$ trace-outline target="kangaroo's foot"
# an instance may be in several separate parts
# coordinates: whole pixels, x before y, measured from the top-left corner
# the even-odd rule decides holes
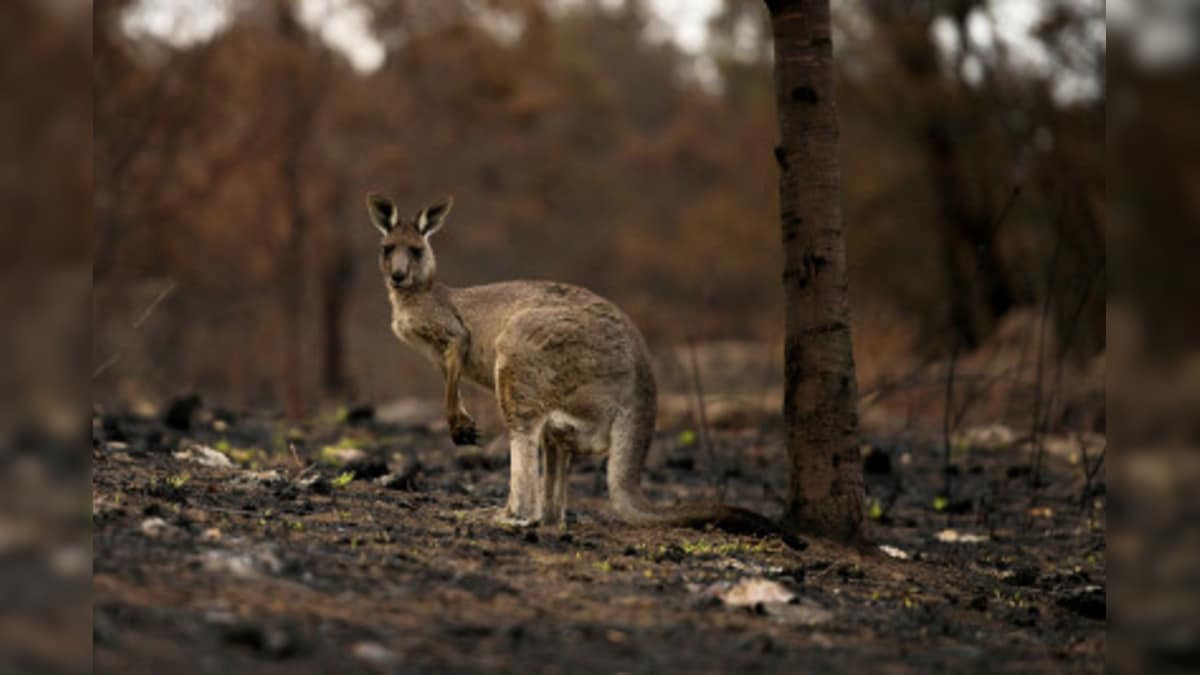
[[[543,523],[540,518],[525,517],[512,514],[506,506],[498,512],[492,519],[493,523],[504,527],[522,529],[531,529],[537,527]]]
[[[458,446],[478,445],[481,438],[474,421],[469,415],[461,411],[449,421],[452,441]]]
[[[537,525],[543,521],[545,513],[545,498],[539,478],[539,450],[537,438],[531,434],[510,433],[510,486],[507,505],[503,513],[510,523],[525,526]]]

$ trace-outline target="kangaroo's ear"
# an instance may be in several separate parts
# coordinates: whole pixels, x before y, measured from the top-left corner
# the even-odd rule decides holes
[[[398,211],[394,203],[386,196],[376,193],[372,193],[367,196],[367,205],[370,218],[372,223],[382,234],[386,235],[394,228],[398,221]]]
[[[433,204],[423,209],[417,216],[416,225],[418,232],[424,236],[428,237],[438,230],[442,225],[447,215],[450,211],[453,205],[453,198],[450,196],[446,196]]]

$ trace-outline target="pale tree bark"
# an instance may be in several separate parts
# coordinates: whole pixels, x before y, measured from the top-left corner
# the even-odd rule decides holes
[[[843,539],[857,538],[862,524],[863,482],[857,448],[857,391],[849,318],[847,272],[840,202],[839,134],[835,101],[830,6],[829,0],[767,0],[774,41],[776,93],[781,145],[775,150],[780,169],[780,206],[784,254],[785,322],[785,383],[784,412],[787,446],[792,465],[788,507],[784,518],[786,526]]]

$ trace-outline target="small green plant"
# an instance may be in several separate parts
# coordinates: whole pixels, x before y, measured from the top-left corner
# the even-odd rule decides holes
[[[330,482],[335,488],[342,488],[350,484],[354,480],[355,476],[354,472],[350,471],[345,471],[340,474]]]
[[[949,500],[945,496],[939,495],[934,497],[933,504],[932,504],[935,511],[942,512],[946,510],[949,505]]]
[[[747,554],[763,553],[768,549],[762,541],[751,544],[738,541],[727,542],[723,541],[710,541],[703,538],[692,542],[683,542],[680,546],[684,553],[690,556],[701,556],[724,557],[738,553]],[[664,546],[660,546],[660,555],[666,554],[668,548]]]
[[[697,439],[697,435],[695,431],[690,429],[688,429],[681,432],[678,437],[678,444],[683,447],[688,447],[695,444]]]
[[[227,439],[223,438],[217,441],[214,445],[215,449],[223,453],[229,453],[232,449],[232,445]]]
[[[869,508],[869,517],[873,520],[877,521],[883,519],[884,512],[880,500],[877,498],[873,498]]]
[[[162,478],[152,477],[147,480],[145,486],[145,493],[151,496],[175,502],[186,500],[186,494],[183,489],[191,478],[186,474],[180,474]]]

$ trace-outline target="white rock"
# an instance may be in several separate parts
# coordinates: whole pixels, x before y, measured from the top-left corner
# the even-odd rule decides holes
[[[1010,447],[1017,440],[1017,434],[1010,428],[1001,424],[992,424],[969,428],[955,435],[953,442],[971,447],[992,450]]]
[[[988,536],[969,533],[961,533],[953,529],[946,529],[936,533],[935,538],[940,542],[945,543],[974,544],[984,542],[988,540]]]
[[[206,551],[201,559],[202,566],[205,571],[212,573],[224,573],[240,578],[249,579],[258,578],[264,575],[278,574],[282,570],[283,564],[272,551],[264,549],[247,552],[238,552],[226,550],[212,550]]]
[[[340,464],[345,464],[356,461],[359,461],[367,458],[367,453],[359,448],[350,447],[326,446],[322,451],[322,458]]]
[[[210,447],[199,444],[188,445],[184,450],[173,454],[174,458],[181,461],[189,461],[204,466],[219,468],[233,468],[234,464],[226,455]]]
[[[287,483],[286,477],[276,470],[266,470],[264,471],[246,471],[242,473],[236,478],[234,482],[241,487],[273,487]]]
[[[380,666],[389,666],[395,664],[397,660],[397,655],[392,651],[377,643],[371,642],[359,642],[351,646],[350,653],[356,658],[369,663]]]
[[[734,606],[752,606],[762,603],[787,603],[792,601],[796,596],[780,583],[762,578],[755,578],[741,581],[727,588],[715,590],[715,595],[727,605]]]
[[[160,537],[175,529],[163,519],[159,517],[152,517],[146,519],[141,523],[140,528],[141,532],[146,536],[154,538]]]

